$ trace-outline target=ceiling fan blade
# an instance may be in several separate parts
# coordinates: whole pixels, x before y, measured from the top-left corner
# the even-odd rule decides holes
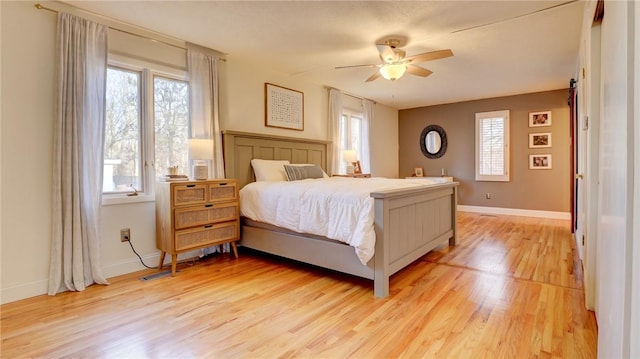
[[[424,77],[426,77],[432,74],[433,72],[431,71],[418,66],[412,65],[407,65],[407,69],[406,72],[413,75]]]
[[[380,57],[384,62],[389,63],[395,61],[396,57],[396,54],[391,47],[385,44],[376,44],[376,46],[379,52],[380,56]]]
[[[424,53],[411,56],[407,57],[404,62],[408,64],[411,63],[419,63],[434,60],[440,59],[453,56],[453,52],[449,49],[441,50]]]
[[[380,65],[374,64],[364,64],[362,65],[358,65],[342,66],[338,66],[334,68],[336,69],[352,68],[361,67],[377,67]]]
[[[375,73],[368,78],[365,82],[370,82],[375,80],[380,77],[380,73],[381,72],[377,71]]]
[[[456,30],[449,33],[453,34],[465,31],[479,28],[492,25],[503,22],[509,21],[520,18],[532,15],[538,13],[547,11],[556,8],[572,4],[577,2],[580,0],[571,0],[555,5],[551,6],[538,10],[519,15],[510,18],[504,19],[499,20],[488,23],[473,26],[462,29]]]

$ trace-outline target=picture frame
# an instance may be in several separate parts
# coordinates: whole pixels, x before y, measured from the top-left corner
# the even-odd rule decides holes
[[[269,83],[265,83],[265,126],[304,131],[304,93],[302,92]]]
[[[552,147],[552,133],[530,133],[529,136],[529,148],[548,148]]]
[[[552,111],[542,111],[538,112],[529,112],[529,127],[544,127],[552,125]]]
[[[529,157],[529,169],[533,170],[548,169],[552,169],[552,154],[530,154]]]
[[[417,167],[418,168],[414,168],[413,175],[415,177],[424,177],[423,168]]]

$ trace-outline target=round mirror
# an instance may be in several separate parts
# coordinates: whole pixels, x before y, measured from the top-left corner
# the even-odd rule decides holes
[[[420,139],[420,145],[422,153],[427,157],[433,159],[442,157],[446,151],[447,147],[447,139],[446,134],[443,128],[437,125],[429,125],[422,131]]]
[[[438,152],[440,150],[441,146],[441,138],[438,132],[434,131],[431,131],[426,134],[425,140],[425,144],[426,148],[429,153],[434,154]]]

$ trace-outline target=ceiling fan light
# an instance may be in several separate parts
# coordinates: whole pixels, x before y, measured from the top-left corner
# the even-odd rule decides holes
[[[393,81],[402,77],[406,70],[406,65],[398,64],[388,64],[381,67],[379,71],[383,78]]]

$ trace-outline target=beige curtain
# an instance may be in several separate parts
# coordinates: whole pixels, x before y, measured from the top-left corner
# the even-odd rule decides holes
[[[363,173],[372,173],[373,171],[370,152],[371,152],[370,145],[370,137],[371,129],[373,125],[374,121],[374,103],[369,100],[363,99],[362,102],[363,119],[361,131],[362,151],[361,157],[361,161],[362,169]]]
[[[49,296],[66,290],[80,291],[92,283],[108,284],[102,273],[100,261],[99,229],[102,187],[103,145],[105,118],[104,108],[107,64],[107,28],[102,25],[64,13],[59,13],[57,33],[57,69],[58,93],[54,133],[53,164],[53,215],[49,283]]]
[[[341,145],[342,141],[340,133],[340,127],[342,112],[342,94],[339,90],[333,89],[329,89],[329,132],[332,142],[332,148],[329,167],[331,172],[330,175],[339,173],[340,166],[342,159]]]
[[[221,134],[219,122],[219,107],[218,68],[219,58],[217,52],[188,42],[187,47],[187,60],[190,88],[190,104],[191,138],[208,139],[213,139],[213,159],[209,167],[209,178],[224,178],[225,176]]]

